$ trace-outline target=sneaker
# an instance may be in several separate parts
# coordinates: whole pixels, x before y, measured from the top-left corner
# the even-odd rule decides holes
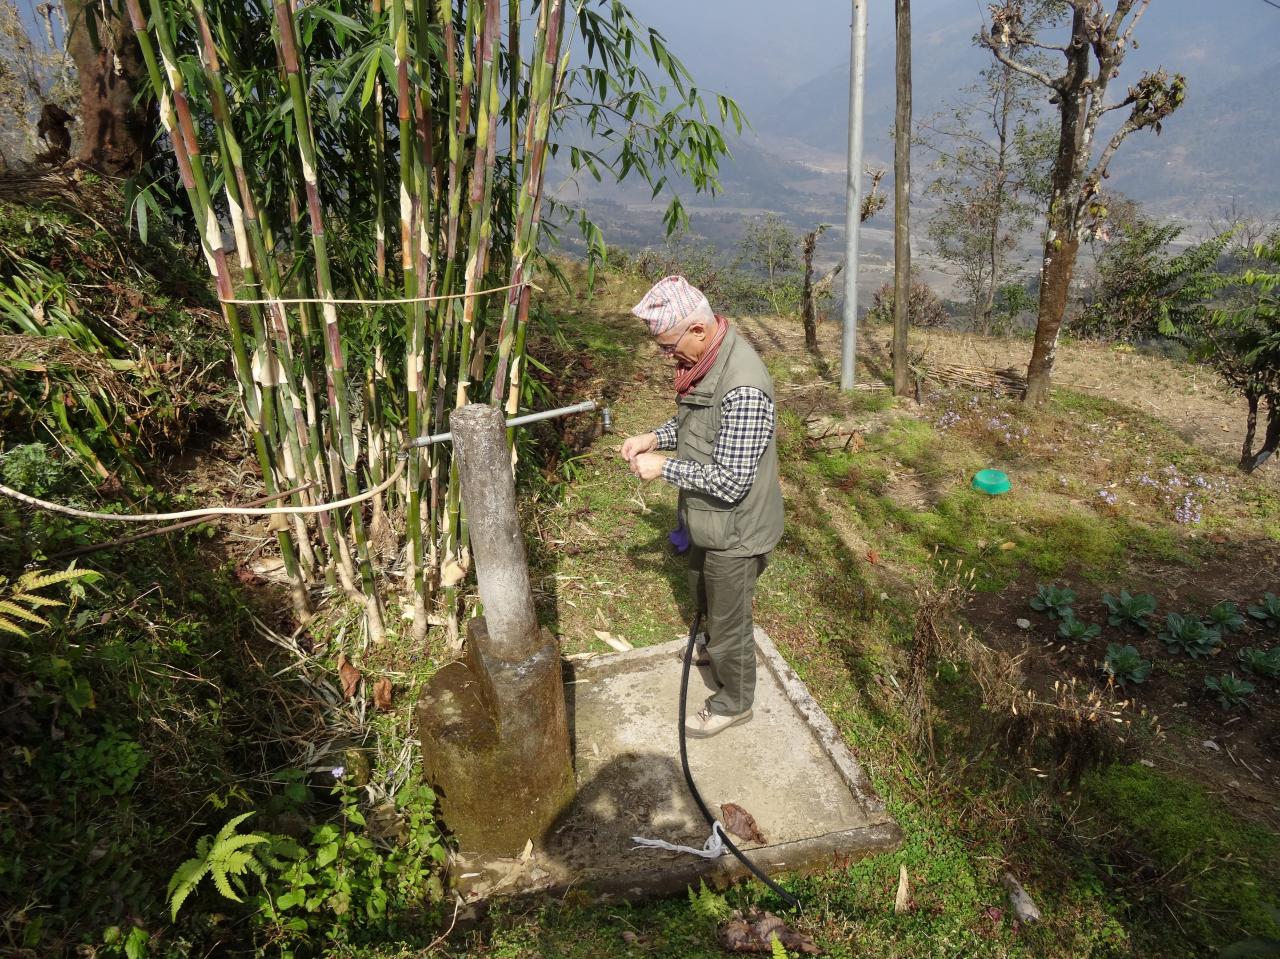
[[[685,728],[686,736],[694,738],[709,738],[732,726],[748,722],[752,717],[752,710],[748,709],[742,713],[731,716],[714,714],[705,705],[696,715],[686,720]]]

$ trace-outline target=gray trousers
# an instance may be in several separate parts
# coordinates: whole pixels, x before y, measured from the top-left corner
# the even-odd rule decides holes
[[[692,546],[690,550],[689,580],[691,594],[698,610],[703,613],[703,628],[707,632],[711,674],[718,690],[708,699],[708,707],[714,715],[737,715],[751,708],[755,693],[756,671],[752,611],[754,587],[758,576],[766,568],[769,554],[744,557],[733,556]]]

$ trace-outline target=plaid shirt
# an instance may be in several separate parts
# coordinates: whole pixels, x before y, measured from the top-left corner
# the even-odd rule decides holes
[[[721,425],[712,452],[713,462],[708,465],[685,459],[667,459],[662,468],[662,479],[680,488],[702,491],[730,503],[736,503],[746,495],[755,479],[759,460],[773,435],[775,426],[775,413],[773,401],[763,391],[745,385],[726,392],[721,404]],[[658,438],[657,450],[673,450],[677,444],[677,418],[673,417],[655,431]]]

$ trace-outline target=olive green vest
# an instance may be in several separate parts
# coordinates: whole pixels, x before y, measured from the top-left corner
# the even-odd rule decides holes
[[[783,529],[783,501],[780,485],[775,432],[760,459],[752,487],[735,505],[701,491],[680,490],[679,514],[695,546],[735,556],[753,556],[768,553],[780,539]],[[710,465],[713,461],[713,449],[721,426],[721,404],[726,393],[738,387],[755,387],[773,399],[773,383],[764,365],[750,344],[731,327],[722,343],[715,363],[689,394],[678,399],[676,457]]]

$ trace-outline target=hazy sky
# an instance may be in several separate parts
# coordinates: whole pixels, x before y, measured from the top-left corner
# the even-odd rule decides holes
[[[763,109],[783,94],[849,60],[851,2],[843,0],[627,0],[641,21],[658,28],[697,78],[720,91],[737,97],[745,107]],[[1185,72],[1199,90],[1280,58],[1280,11],[1258,0],[1152,0],[1136,33],[1142,43],[1131,59],[1140,67],[1162,63]],[[912,4],[915,70],[929,70],[931,49],[967,47],[987,12],[989,0],[915,0]],[[893,0],[871,0],[869,11],[869,82],[892,75]]]

